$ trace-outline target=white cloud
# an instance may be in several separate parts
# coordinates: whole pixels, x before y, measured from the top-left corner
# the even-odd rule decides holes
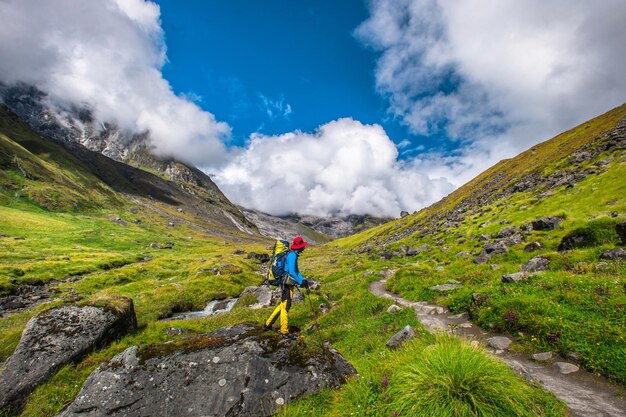
[[[453,186],[448,182],[435,176],[423,174],[412,166],[397,161],[398,150],[380,125],[365,125],[348,117],[323,124],[315,133],[306,133],[298,131],[276,136],[253,135],[247,147],[239,150],[238,154],[228,165],[218,172],[214,179],[229,198],[239,204],[273,214],[299,213],[320,215],[337,214],[368,214],[398,216],[401,210],[411,211],[435,201],[452,190]]]
[[[615,0],[586,1],[582,0],[515,0],[486,2],[477,0],[375,0],[370,3],[371,17],[356,30],[357,37],[382,52],[376,67],[376,84],[379,91],[389,98],[389,111],[407,124],[413,132],[421,134],[445,133],[465,146],[455,158],[429,154],[415,164],[431,165],[459,186],[501,158],[509,157],[530,146],[622,103],[626,100],[626,33],[626,2]]]
[[[86,103],[94,110],[96,118],[101,121],[115,121],[122,127],[133,132],[150,130],[153,143],[160,154],[174,156],[195,164],[214,165],[222,163],[226,150],[223,141],[230,136],[230,127],[193,103],[195,96],[175,96],[169,84],[162,76],[161,69],[166,61],[166,50],[159,17],[161,12],[155,3],[141,0],[58,0],[50,1],[28,0],[0,0],[0,14],[2,21],[0,28],[0,80],[6,83],[21,81],[34,84],[47,93],[52,100],[61,103]]]

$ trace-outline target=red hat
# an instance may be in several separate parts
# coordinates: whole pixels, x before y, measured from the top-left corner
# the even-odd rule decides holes
[[[302,237],[298,236],[294,238],[293,242],[290,247],[293,250],[303,249],[308,243],[309,242],[304,241]]]

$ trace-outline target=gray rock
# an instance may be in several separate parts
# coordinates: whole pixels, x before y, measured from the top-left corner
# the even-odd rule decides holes
[[[132,299],[121,297],[110,301],[112,307],[105,307],[66,305],[41,312],[28,322],[17,347],[12,356],[8,359],[0,376],[0,408],[19,410],[26,397],[37,386],[51,377],[64,365],[79,358],[97,347],[103,346],[115,339],[135,329],[137,325]]]
[[[517,227],[513,226],[509,226],[500,230],[496,236],[496,238],[501,239],[511,236],[516,233],[517,229]]]
[[[506,246],[512,246],[514,245],[521,244],[523,240],[523,235],[519,233],[516,233],[502,240]]]
[[[438,266],[434,269],[439,272],[440,272],[444,271],[444,267],[442,266]]]
[[[544,247],[541,243],[537,241],[533,241],[524,247],[524,252],[532,252],[544,249]]]
[[[264,263],[269,262],[271,256],[266,253],[261,253],[261,254],[253,252],[249,252],[246,258],[249,259],[257,259],[259,262]]]
[[[491,235],[489,234],[481,234],[478,238],[479,241],[488,241],[491,237]]]
[[[521,266],[521,270],[527,272],[534,272],[543,271],[548,269],[550,263],[549,259],[542,257],[534,257],[527,262]]]
[[[273,305],[277,298],[274,291],[267,284],[262,286],[252,286],[246,287],[240,296],[238,302],[246,297],[246,299],[249,297],[253,297],[257,300],[255,303],[247,305],[246,307],[252,309],[258,309],[267,307]]]
[[[507,252],[508,252],[508,248],[505,242],[501,241],[497,241],[495,242],[491,242],[484,245],[483,249],[487,254],[492,255],[503,254]]]
[[[557,229],[563,220],[563,217],[555,216],[550,216],[542,218],[536,220],[531,223],[533,230],[553,230]]]
[[[395,334],[386,342],[386,346],[390,349],[398,349],[406,342],[414,338],[415,337],[415,333],[411,326],[407,325],[399,332]]]
[[[488,262],[488,261],[490,258],[489,254],[484,250],[482,250],[478,257],[477,257],[472,261],[476,264],[482,264]]]
[[[402,218],[403,218],[410,215],[410,213],[406,211],[401,211],[400,216]]]
[[[491,264],[490,267],[491,270],[496,270],[500,268],[500,265],[498,264]]]
[[[434,291],[445,292],[453,290],[454,290],[461,287],[457,284],[439,284],[441,285],[437,285],[429,287],[429,289]]]
[[[553,356],[552,352],[543,352],[539,353],[536,353],[532,355],[532,358],[537,361],[549,361]]]
[[[615,228],[616,231],[622,242],[622,243],[626,245],[626,220],[622,222],[618,223]]]
[[[556,362],[554,365],[558,370],[561,374],[568,374],[576,372],[579,370],[579,367],[573,364],[565,362]]]
[[[566,357],[571,360],[576,362],[580,362],[582,358],[581,355],[575,352],[569,351],[568,353],[567,351]]]
[[[465,257],[469,255],[470,255],[470,253],[466,251],[461,251],[463,252],[459,252],[454,256],[459,257]]]
[[[401,310],[401,309],[402,308],[395,304],[393,304],[387,308],[387,313],[394,313]]]
[[[601,254],[600,259],[613,260],[626,260],[626,249],[622,248],[616,248],[611,250],[605,251]]]
[[[501,336],[494,336],[496,337],[492,337],[487,340],[488,345],[495,349],[500,350],[504,350],[508,349],[508,348],[512,342],[509,338]]]
[[[516,283],[522,281],[526,279],[528,275],[524,272],[516,272],[518,273],[504,274],[501,278],[502,282],[507,283]]]
[[[608,268],[609,264],[606,262],[599,262],[594,266],[595,270],[603,270]]]
[[[322,351],[308,348],[300,341],[283,340],[280,335],[265,332],[250,325],[241,324],[223,328],[208,334],[164,344],[148,346],[143,348],[131,347],[101,366],[91,374],[74,400],[59,416],[123,416],[127,417],[152,416],[269,416],[274,414],[278,407],[296,398],[318,392],[323,389],[336,387],[357,371],[335,350],[326,348]]]
[[[430,249],[428,245],[422,245],[417,248],[409,248],[406,253],[409,256],[414,256],[419,254],[423,252],[429,251]]]

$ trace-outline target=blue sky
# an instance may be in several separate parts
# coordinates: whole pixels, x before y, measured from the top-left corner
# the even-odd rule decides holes
[[[129,134],[146,132],[156,155],[176,158],[206,171],[232,202],[274,214],[365,214],[398,216],[401,210],[415,211],[436,201],[495,164],[626,101],[626,3],[622,0],[502,0],[490,3],[479,0],[204,1],[159,0],[0,0],[0,81],[6,84],[21,82],[32,83],[48,94],[48,102],[62,119],[68,106],[88,106],[97,121],[115,123]]]
[[[234,143],[240,145],[248,139],[251,133],[278,134],[296,130],[311,131],[326,122],[342,117],[352,117],[368,124],[381,123],[390,137],[398,144],[409,137],[415,142],[422,138],[410,134],[406,126],[402,126],[399,120],[388,114],[385,99],[376,92],[374,70],[378,53],[355,38],[353,31],[368,17],[367,4],[362,0],[324,1],[195,1],[158,0],[169,58],[162,72],[177,93],[199,95],[198,104],[232,126]]]

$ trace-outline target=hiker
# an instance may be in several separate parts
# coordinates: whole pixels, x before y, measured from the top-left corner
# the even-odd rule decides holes
[[[271,329],[275,321],[280,315],[280,331],[283,336],[291,339],[296,338],[289,333],[288,324],[288,311],[290,310],[295,284],[305,288],[309,288],[309,283],[307,279],[303,277],[298,268],[298,257],[304,250],[308,242],[304,241],[302,237],[296,236],[290,246],[290,250],[287,256],[285,266],[282,284],[281,302],[275,309],[266,321],[263,327],[267,330]]]

